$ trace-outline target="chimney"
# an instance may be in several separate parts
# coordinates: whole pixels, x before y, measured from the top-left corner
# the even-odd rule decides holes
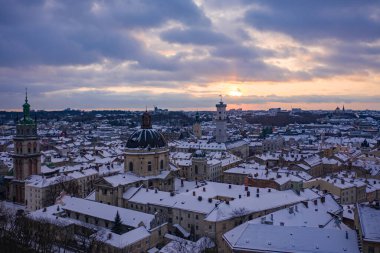
[[[322,196],[321,199],[321,203],[325,203],[325,196]]]
[[[317,206],[318,202],[317,199],[316,199],[313,201],[315,206],[316,204]]]
[[[198,201],[202,201],[202,196],[198,196]]]
[[[260,195],[259,194],[258,192],[256,195],[256,196],[258,199]]]
[[[212,203],[212,198],[208,198],[208,202],[211,203]]]
[[[248,186],[245,186],[245,191],[248,191]]]
[[[247,197],[251,196],[250,195],[250,191],[247,191]]]
[[[194,190],[193,192],[193,196],[196,196],[196,192]]]
[[[226,204],[229,205],[229,200],[226,200]]]
[[[240,200],[241,196],[239,193],[239,198]]]
[[[230,184],[228,186],[230,190],[232,187],[232,185]]]
[[[256,191],[258,194],[260,191],[258,187]]]
[[[271,189],[269,187],[268,192],[271,192]]]
[[[158,191],[159,190],[155,189],[155,193],[158,193]]]
[[[204,186],[203,188],[203,192],[206,192],[206,188]]]

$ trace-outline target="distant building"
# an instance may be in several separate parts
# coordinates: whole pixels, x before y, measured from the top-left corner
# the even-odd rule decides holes
[[[216,103],[217,112],[215,118],[216,128],[215,132],[216,142],[219,143],[225,143],[227,140],[227,129],[226,110],[227,104],[224,104],[223,101],[220,101],[217,105]]]
[[[193,133],[199,140],[202,136],[202,133],[200,121],[199,112],[196,112],[195,121],[195,123],[193,125]]]

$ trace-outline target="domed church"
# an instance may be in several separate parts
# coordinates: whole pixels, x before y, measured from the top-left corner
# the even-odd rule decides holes
[[[170,192],[174,191],[174,174],[176,170],[175,166],[169,166],[169,149],[166,140],[159,131],[152,129],[152,121],[151,116],[147,111],[142,114],[142,123],[140,129],[131,134],[126,143],[124,173],[103,177],[94,183],[96,190],[95,198],[97,202],[106,203],[113,205],[127,207],[128,200],[122,196],[128,189],[141,187],[161,190]]]
[[[141,129],[138,130],[131,134],[126,144],[125,163],[125,172],[131,172],[140,176],[157,176],[163,171],[170,171],[169,160],[169,149],[165,139],[161,133],[152,128],[152,124],[151,115],[147,111],[142,114],[142,120]]]

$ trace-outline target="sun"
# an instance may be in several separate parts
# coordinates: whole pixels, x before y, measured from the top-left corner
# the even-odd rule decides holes
[[[232,90],[229,92],[230,97],[231,96],[239,97],[242,96],[242,93],[240,89],[238,88],[236,88]]]

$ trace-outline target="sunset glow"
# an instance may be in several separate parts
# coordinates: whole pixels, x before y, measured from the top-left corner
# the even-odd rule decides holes
[[[163,4],[140,1],[111,1],[106,4],[101,1],[91,1],[73,6],[53,1],[43,1],[27,7],[17,1],[2,6],[8,18],[0,29],[2,36],[0,47],[0,109],[19,108],[18,98],[28,86],[36,109],[63,109],[68,103],[72,107],[85,109],[108,108],[141,109],[155,105],[165,108],[187,110],[195,108],[212,108],[219,95],[223,94],[231,108],[237,107],[245,109],[267,109],[273,106],[286,108],[299,107],[314,109],[334,109],[337,105],[346,104],[346,108],[358,109],[365,108],[380,109],[380,22],[373,2],[365,1],[344,3],[335,0],[328,4],[313,2],[292,9],[292,4],[273,1],[255,1],[251,3],[209,0],[197,1],[186,0],[180,3],[168,1]],[[293,17],[301,18],[304,22],[294,22]],[[306,15],[313,8],[314,16]],[[39,32],[25,33],[26,29]],[[157,12],[156,8],[163,8],[163,12]],[[69,18],[72,23],[63,22]],[[70,14],[75,9],[75,15]]]

